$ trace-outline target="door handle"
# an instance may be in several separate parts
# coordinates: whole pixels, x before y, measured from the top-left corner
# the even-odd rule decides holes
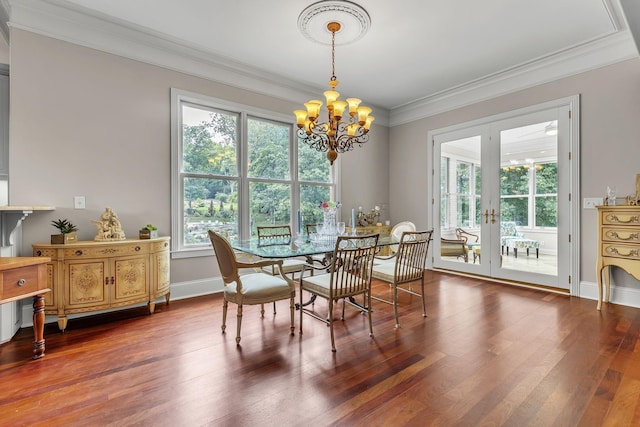
[[[491,214],[491,222],[493,225],[496,221],[496,217],[500,216],[499,215],[495,213],[495,209],[492,209]]]
[[[486,209],[484,214],[481,214],[485,216],[485,224],[488,224],[488,220],[489,214],[488,209]]]

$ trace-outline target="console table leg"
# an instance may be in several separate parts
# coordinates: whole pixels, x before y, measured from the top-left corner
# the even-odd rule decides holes
[[[45,319],[44,307],[45,303],[43,295],[37,295],[33,297],[33,325],[34,333],[33,354],[33,359],[38,359],[44,357],[45,353],[44,327]]]
[[[607,302],[608,304],[610,297],[610,280],[611,268],[609,265],[605,267],[604,272],[605,273],[604,280],[604,295],[603,302]]]

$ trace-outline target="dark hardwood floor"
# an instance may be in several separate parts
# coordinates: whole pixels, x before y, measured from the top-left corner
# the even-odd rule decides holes
[[[245,306],[241,348],[235,345],[235,305],[231,305],[227,334],[221,334],[221,295],[215,295],[157,305],[155,314],[148,316],[142,308],[69,321],[67,333],[59,333],[55,324],[46,325],[46,358],[30,361],[32,330],[22,329],[11,342],[0,345],[0,425],[93,426],[323,426],[327,425],[396,426],[623,426],[640,425],[640,310],[606,303],[600,313],[594,301],[429,271],[427,275],[427,318],[423,318],[417,298],[401,294],[400,329],[395,330],[392,306],[374,301],[374,339],[368,338],[366,317],[347,306],[346,322],[336,321],[336,353],[331,353],[328,327],[305,315],[304,334],[300,336],[297,311],[295,336],[290,336],[287,303],[278,303],[278,314],[274,316],[269,305],[264,319],[260,318],[258,306]],[[388,286],[378,282],[374,284],[375,294],[388,293]],[[315,307],[321,311],[327,304],[319,300]]]

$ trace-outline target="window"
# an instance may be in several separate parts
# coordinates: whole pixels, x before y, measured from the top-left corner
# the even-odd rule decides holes
[[[317,206],[320,201],[334,198],[336,186],[333,171],[323,153],[296,143],[293,115],[289,117],[173,89],[172,94],[172,247],[175,256],[210,255],[210,244],[207,232],[211,228],[230,238],[248,238],[255,234],[258,225],[291,225],[293,232],[298,227],[297,212],[304,223],[316,223],[322,215]]]
[[[557,162],[533,162],[529,164],[516,164],[502,167],[500,174],[501,186],[501,216],[503,221],[515,221],[518,226],[531,227],[557,227]]]
[[[445,156],[441,156],[441,209],[441,224],[442,228],[473,227],[479,226],[481,213],[480,206],[481,168],[479,164]]]
[[[515,164],[502,167],[500,172],[501,192],[501,217],[503,221],[515,221],[518,226],[527,227],[557,227],[557,162],[533,162],[528,164]],[[480,226],[482,213],[480,208],[481,186],[481,164],[442,155],[440,169],[441,203],[441,228],[450,229],[458,227],[473,228]]]
[[[535,205],[535,227],[557,227],[557,220],[558,216],[557,207],[557,163],[536,163],[534,168],[535,178],[535,197],[534,201]]]
[[[529,165],[511,165],[503,167],[500,172],[500,190],[501,196],[500,205],[501,221],[515,221],[518,226],[529,226],[529,200],[530,190]]]

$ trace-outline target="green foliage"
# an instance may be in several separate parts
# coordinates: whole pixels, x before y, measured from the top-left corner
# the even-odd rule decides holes
[[[529,169],[522,166],[511,166],[509,167],[505,167],[500,170],[500,181],[501,195],[525,195],[529,193]]]
[[[230,235],[237,233],[238,213],[238,165],[237,144],[239,115],[219,111],[210,113],[210,119],[195,126],[185,125],[183,129],[183,172],[190,175],[183,179],[184,190],[185,244],[205,243],[208,239],[205,228],[214,228]],[[247,120],[248,128],[247,136],[248,142],[247,163],[249,179],[249,214],[253,228],[260,224],[288,224],[291,219],[291,185],[287,182],[274,182],[270,180],[289,181],[291,177],[289,145],[291,126],[251,117]],[[299,150],[305,150],[299,157],[299,179],[306,183],[301,186],[300,208],[306,224],[322,221],[322,214],[317,205],[320,200],[330,200],[330,169],[324,153],[318,152],[300,143]]]
[[[61,234],[66,234],[77,231],[77,227],[72,223],[66,219],[57,219],[59,220],[52,221],[52,225],[59,230]]]

